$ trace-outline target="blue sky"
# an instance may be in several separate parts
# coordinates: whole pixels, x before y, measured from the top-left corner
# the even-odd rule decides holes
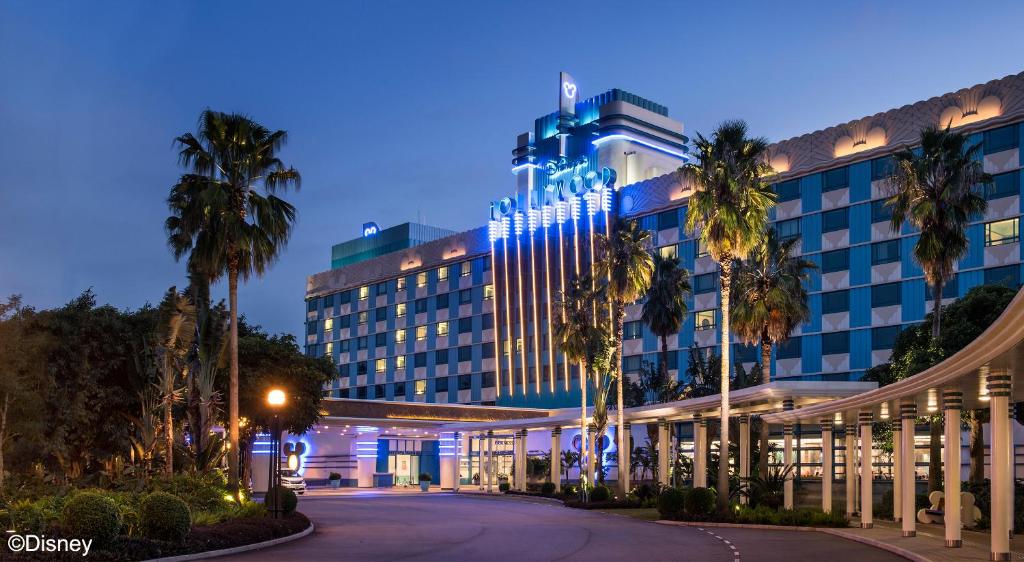
[[[299,208],[299,221],[287,251],[269,273],[240,290],[240,306],[250,319],[275,332],[301,333],[305,276],[329,268],[331,244],[357,236],[361,224],[372,219],[385,227],[422,216],[428,223],[462,231],[483,224],[488,201],[511,190],[510,159],[516,135],[529,129],[535,117],[556,109],[557,72],[565,69],[575,76],[585,97],[616,86],[667,105],[689,132],[707,131],[724,118],[745,118],[754,133],[780,140],[1024,70],[1023,4],[1018,2],[807,2],[803,3],[563,2],[134,2],[114,3],[5,1],[0,14],[0,295],[19,294],[36,307],[57,306],[91,286],[101,301],[127,308],[158,300],[170,284],[184,285],[183,266],[174,262],[164,243],[165,196],[179,174],[172,138],[193,128],[202,108],[247,113],[270,128],[287,129],[291,140],[281,156],[303,173],[302,191],[289,197]]]

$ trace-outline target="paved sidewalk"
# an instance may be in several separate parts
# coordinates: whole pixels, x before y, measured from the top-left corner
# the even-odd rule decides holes
[[[849,528],[840,530],[844,534],[881,542],[885,544],[904,549],[933,562],[974,561],[988,561],[990,557],[990,535],[984,532],[962,531],[963,546],[959,548],[945,548],[944,543],[944,530],[942,526],[917,524],[917,537],[903,538],[901,528],[891,521],[876,521],[874,529]],[[1024,554],[1021,550],[1021,540],[1011,540],[1010,545],[1012,560],[1024,560]]]

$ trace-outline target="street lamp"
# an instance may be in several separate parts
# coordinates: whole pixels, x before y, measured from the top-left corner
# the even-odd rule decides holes
[[[273,413],[271,428],[268,485],[265,503],[272,513],[274,518],[279,518],[281,510],[280,505],[281,498],[278,489],[280,485],[281,453],[280,437],[281,433],[279,413],[280,409],[286,402],[286,394],[282,389],[272,388],[267,395],[267,402]]]

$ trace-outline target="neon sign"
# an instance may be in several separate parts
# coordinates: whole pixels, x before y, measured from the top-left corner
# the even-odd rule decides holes
[[[575,98],[577,92],[577,88],[575,84],[568,81],[563,81],[562,85],[566,98],[573,99]]]
[[[600,171],[588,170],[590,163],[587,157],[580,157],[572,160],[563,157],[553,159],[538,167],[546,172],[549,182],[540,190],[539,199],[532,202],[533,210],[540,210],[545,206],[560,203],[569,203],[592,194],[601,192],[607,188],[609,194],[615,187],[617,175],[614,169],[603,167]],[[515,218],[518,211],[527,212],[521,195],[506,197],[491,203],[490,220],[499,221],[504,217]]]
[[[374,222],[363,223],[362,230],[362,237],[369,237],[378,234],[379,230],[379,226]]]

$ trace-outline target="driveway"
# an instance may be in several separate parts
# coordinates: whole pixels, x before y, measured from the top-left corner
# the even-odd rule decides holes
[[[498,562],[508,560],[517,562],[558,560],[651,562],[687,560],[717,562],[731,562],[820,560],[826,556],[830,561],[884,562],[903,560],[884,551],[822,533],[723,529],[709,529],[710,533],[695,528],[661,525],[619,516],[566,508],[554,503],[453,494],[386,494],[374,495],[301,498],[298,508],[315,522],[317,531],[308,537],[275,547],[226,559],[264,561],[448,561]]]

